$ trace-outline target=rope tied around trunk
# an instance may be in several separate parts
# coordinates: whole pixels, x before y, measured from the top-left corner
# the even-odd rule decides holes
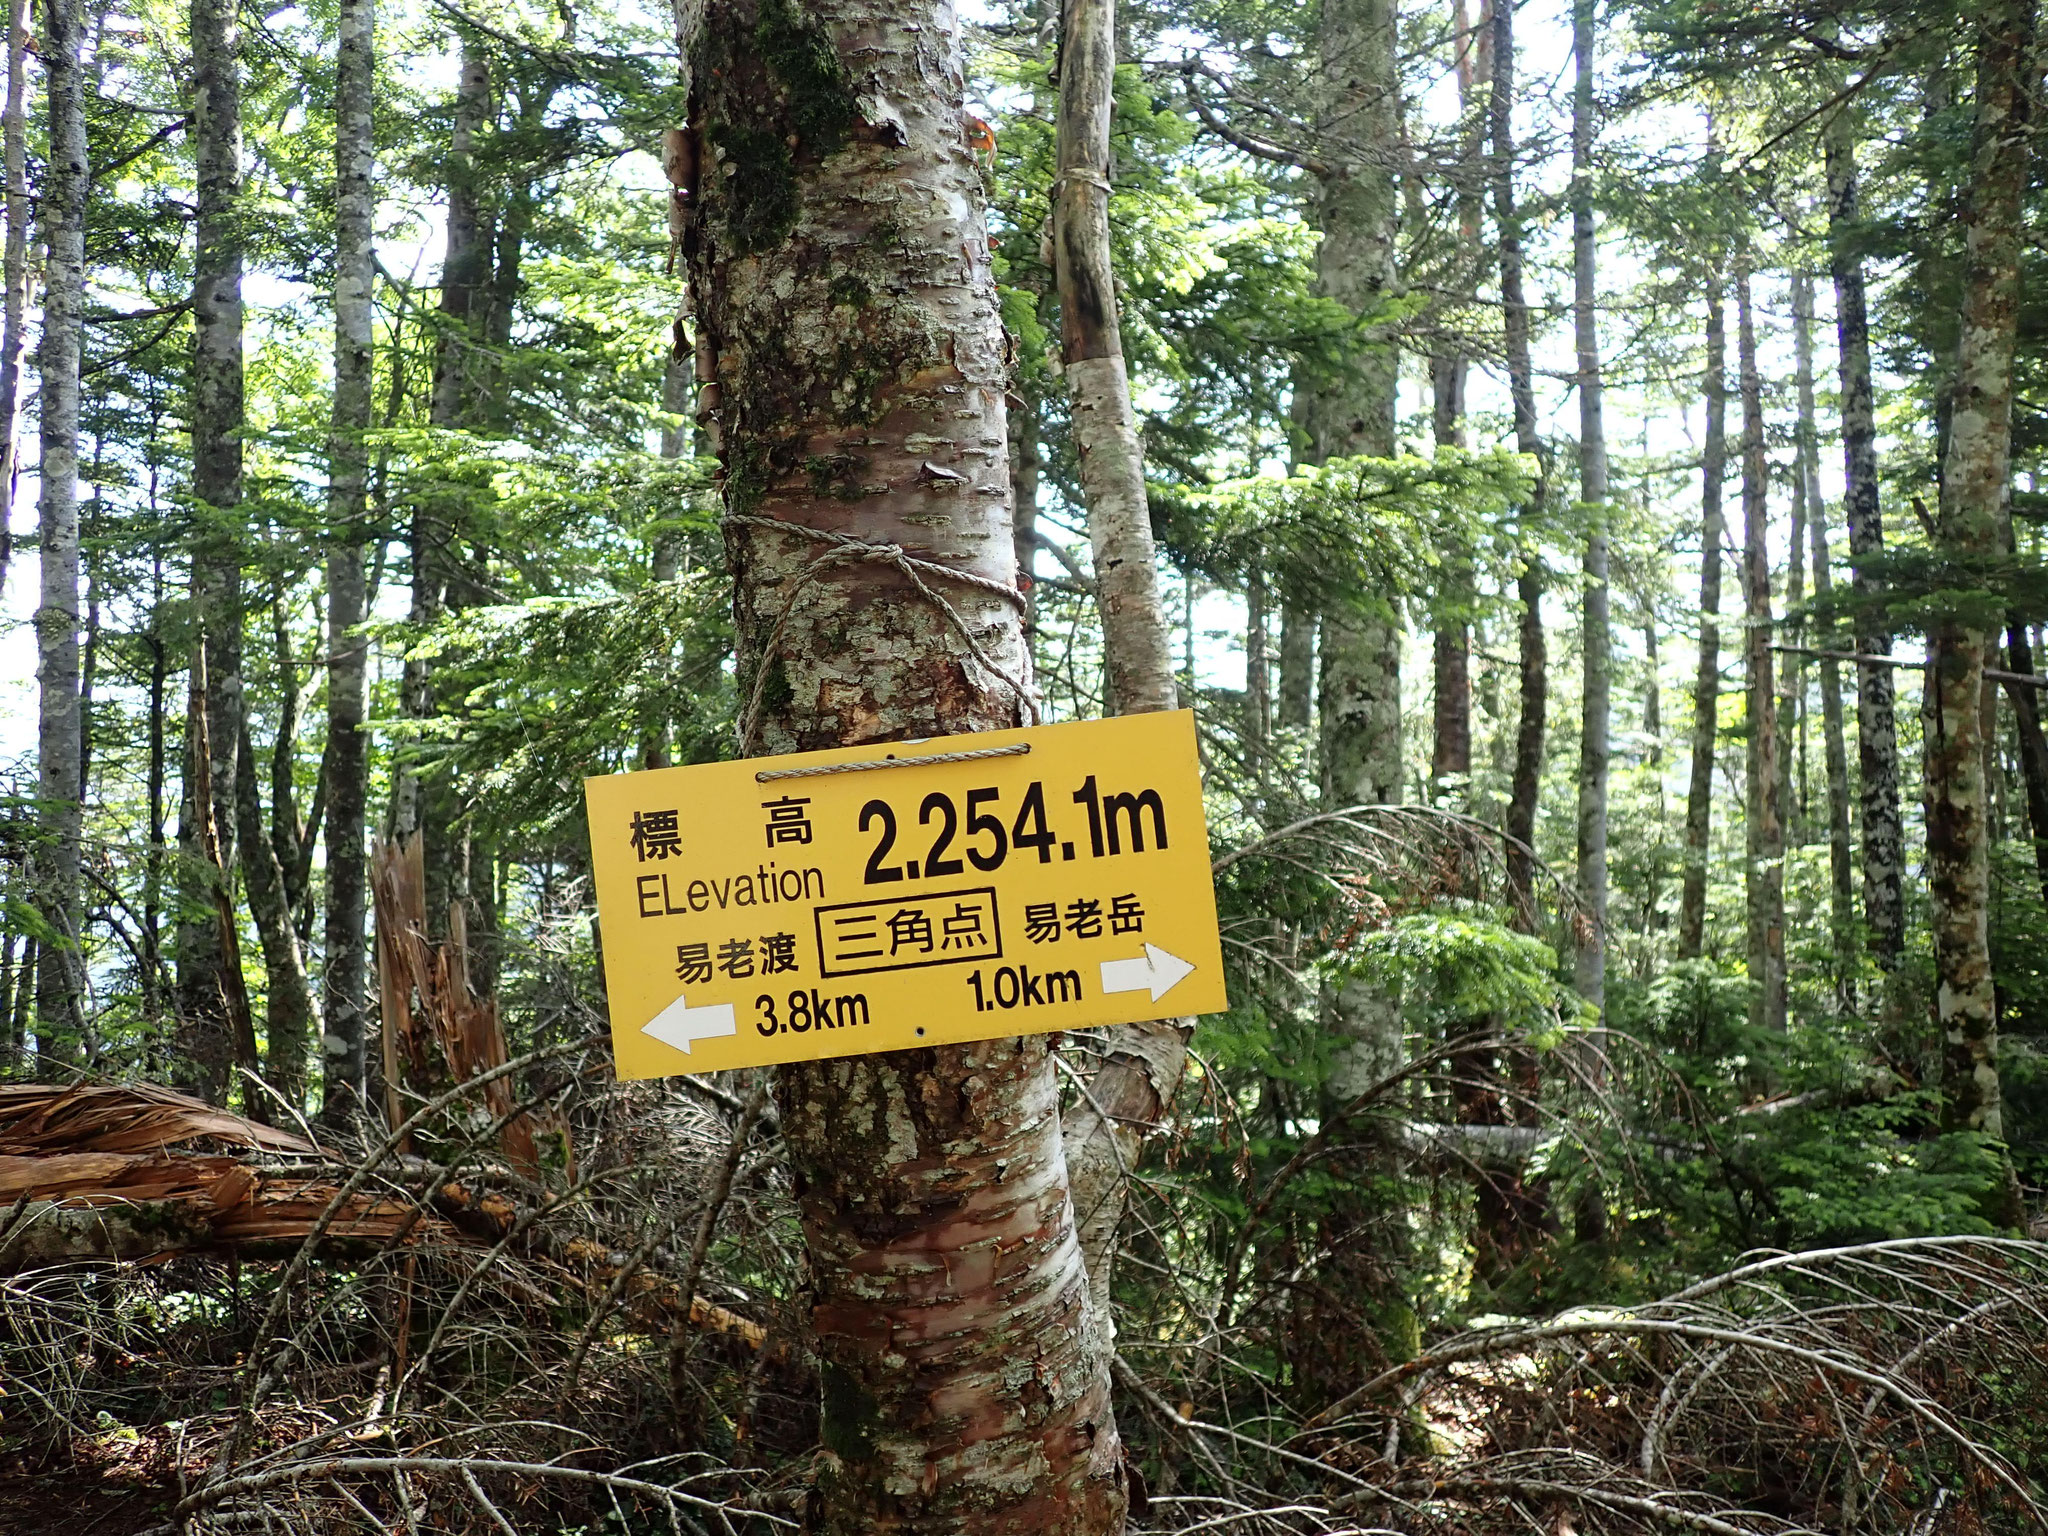
[[[827,546],[799,575],[767,639],[738,732],[739,749],[744,755],[752,746],[767,674],[767,665],[805,588],[833,565],[858,562],[882,564],[902,572],[914,589],[944,615],[978,665],[1012,689],[1033,726],[1043,720],[1035,699],[1024,684],[985,653],[962,613],[927,581],[927,577],[968,586],[1011,603],[1021,614],[1029,611],[1024,595],[1012,585],[907,553],[901,545],[878,543],[780,518],[755,514],[727,513],[721,526],[742,525],[762,527],[793,534]]]

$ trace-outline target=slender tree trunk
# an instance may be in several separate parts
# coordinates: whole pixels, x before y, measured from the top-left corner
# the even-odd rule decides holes
[[[1471,628],[1467,613],[1472,594],[1469,563],[1446,566],[1432,648],[1434,736],[1431,769],[1431,798],[1441,805],[1456,797],[1462,807],[1471,767]],[[1472,27],[1463,0],[1454,0],[1454,68],[1463,123],[1456,183],[1460,252],[1469,263],[1473,284],[1484,261],[1482,166],[1486,118],[1480,94],[1490,86],[1490,35],[1484,14],[1477,30]],[[1467,359],[1455,350],[1431,358],[1433,440],[1438,448],[1463,449],[1468,373]]]
[[[1168,626],[1163,618],[1140,448],[1122,349],[1109,239],[1110,139],[1116,55],[1115,0],[1063,0],[1058,138],[1059,177],[1054,193],[1053,240],[1061,323],[1061,352],[1090,531],[1104,640],[1106,708],[1118,714],[1172,708],[1176,702]]]
[[[281,579],[272,577],[270,611],[279,708],[278,727],[267,762],[272,795],[265,835],[283,878],[287,915],[303,950],[310,933],[310,851],[325,810],[325,785],[317,781],[307,816],[300,814],[295,770],[305,698],[294,657],[285,585]]]
[[[1253,570],[1246,580],[1247,621],[1246,634],[1245,739],[1255,770],[1262,778],[1269,764],[1268,747],[1272,724],[1268,586],[1263,570]]]
[[[146,755],[146,787],[147,845],[143,874],[141,939],[142,959],[141,991],[146,1050],[153,1059],[164,1044],[162,1029],[166,997],[161,928],[165,866],[165,798],[168,778],[167,719],[169,655],[162,629],[166,588],[163,556],[160,548],[152,557],[150,627],[145,639],[150,659],[147,692],[149,714]],[[151,504],[156,500],[156,477],[153,467],[150,476]]]
[[[204,708],[211,759],[206,766],[218,863],[203,855],[208,832],[198,825],[199,807],[191,786],[201,772],[189,740],[180,841],[187,886],[179,935],[183,1081],[201,1097],[218,1102],[226,1091],[240,1026],[231,1009],[239,978],[230,978],[226,935],[215,917],[225,891],[212,888],[234,866],[237,748],[243,720],[241,546],[244,396],[240,172],[239,12],[231,0],[192,0],[193,140],[197,168],[193,305],[192,490],[199,522],[192,555],[192,606],[198,632],[195,666],[206,677]]]
[[[1869,565],[1884,549],[1877,467],[1876,431],[1864,277],[1858,245],[1861,238],[1858,177],[1850,114],[1838,113],[1824,137],[1829,201],[1830,268],[1836,294],[1845,484],[1844,510],[1855,594],[1864,601],[1856,627],[1856,649],[1867,655],[1890,656],[1891,638],[1874,610],[1879,584]],[[1886,978],[1886,1010],[1899,1007],[1892,978],[1904,953],[1903,840],[1892,668],[1881,664],[1859,665],[1857,725],[1860,781],[1864,919],[1873,956]]]
[[[1276,722],[1283,729],[1299,732],[1307,732],[1314,724],[1315,617],[1310,610],[1291,603],[1283,603],[1278,661],[1278,686]]]
[[[0,166],[4,166],[6,235],[0,263],[0,588],[4,585],[11,544],[12,517],[19,466],[21,363],[25,344],[28,291],[28,229],[32,214],[26,170],[29,17],[27,0],[8,0],[8,67],[4,119],[0,119]]]
[[[1488,109],[1492,195],[1496,223],[1504,337],[1517,451],[1537,461],[1540,476],[1529,511],[1530,522],[1539,521],[1546,496],[1547,457],[1537,433],[1520,215],[1515,202],[1511,121],[1514,75],[1513,6],[1499,3],[1493,6],[1492,75]],[[1535,932],[1533,843],[1544,750],[1547,707],[1547,651],[1541,613],[1545,578],[1539,554],[1527,552],[1516,588],[1520,606],[1520,711],[1509,800],[1505,818],[1508,899],[1514,921],[1524,932]]]
[[[372,425],[374,244],[374,120],[375,0],[340,0],[335,114],[337,227],[334,383],[329,435],[327,598],[328,691],[324,762],[326,878],[322,1010],[323,1119],[342,1124],[368,1108],[366,1039],[368,1027],[366,830],[369,783],[369,740],[363,733],[369,643],[359,629],[367,618],[366,562],[369,456],[365,435]]]
[[[2008,684],[2007,692],[2012,704],[2021,772],[2027,798],[2030,834],[2034,845],[2037,876],[2042,887],[2044,903],[2048,903],[2048,733],[2044,733],[2037,690],[2020,684]],[[2036,664],[2024,624],[2012,617],[2007,628],[2008,670],[2031,675]]]
[[[488,58],[477,39],[465,36],[444,176],[449,202],[428,422],[443,430],[474,424],[483,372],[480,326],[487,317],[492,266],[490,233],[480,205],[477,141],[490,116],[492,84]],[[429,934],[438,937],[450,905],[463,892],[457,806],[451,787],[438,778],[424,779],[402,754],[396,777],[393,821],[398,836],[422,838]],[[438,622],[459,589],[459,544],[463,514],[459,491],[449,495],[424,494],[415,501],[412,515],[410,624],[422,630]],[[429,719],[438,711],[432,663],[425,655],[408,654],[401,684],[401,709],[411,719]]]
[[[477,142],[490,116],[492,86],[490,61],[477,39],[464,37],[445,175],[448,206],[435,364],[430,402],[430,421],[440,427],[461,425],[471,410],[476,395],[480,325],[489,315],[492,268],[491,232],[481,210]]]
[[[1397,284],[1395,253],[1401,214],[1392,148],[1401,142],[1396,14],[1390,0],[1333,0],[1319,9],[1315,26],[1317,126],[1327,164],[1316,193],[1318,291],[1370,328]],[[1363,592],[1327,607],[1321,616],[1320,679],[1322,793],[1328,806],[1398,802],[1404,797],[1400,673],[1402,626],[1398,602],[1390,593]],[[1320,1336],[1314,1368],[1296,1371],[1308,1392],[1376,1357],[1403,1356],[1417,1347],[1415,1317],[1406,1289],[1414,1251],[1405,1231],[1355,1195],[1329,1210],[1324,1238],[1339,1254],[1327,1284],[1353,1304],[1340,1315],[1324,1314],[1312,1327]],[[1336,367],[1315,376],[1294,402],[1294,417],[1307,434],[1309,462],[1361,455],[1389,457],[1395,450],[1398,355],[1392,339],[1369,328],[1348,341]],[[1400,997],[1354,977],[1325,990],[1322,1017],[1335,1045],[1324,1095],[1326,1109],[1345,1104],[1401,1063],[1406,1043]],[[1399,1155],[1381,1145],[1362,1153],[1364,1181],[1398,1177]]]
[[[1011,448],[1014,503],[1012,533],[1017,568],[1030,605],[1027,611],[1027,640],[1035,635],[1037,610],[1032,573],[1036,566],[1038,534],[1038,508],[1042,463],[1037,406],[1012,395],[1007,413]]]
[[[47,265],[38,367],[41,382],[39,546],[40,596],[36,619],[39,702],[38,836],[34,890],[44,921],[63,941],[38,943],[35,997],[39,1051],[45,1060],[68,1060],[83,1038],[84,967],[78,943],[82,812],[79,783],[83,754],[78,637],[80,554],[77,498],[81,328],[84,297],[84,230],[88,177],[81,53],[86,23],[79,0],[45,0],[39,50],[46,71],[49,155],[40,205]]]
[[[1548,495],[1549,458],[1537,431],[1520,211],[1516,205],[1511,117],[1514,85],[1513,6],[1495,2],[1483,26],[1491,41],[1485,121],[1489,153],[1488,179],[1495,220],[1505,353],[1517,451],[1535,461],[1539,473],[1525,516],[1530,525],[1540,525]],[[1542,615],[1545,570],[1537,547],[1525,549],[1516,587],[1519,604],[1519,711],[1504,828],[1507,838],[1505,891],[1512,926],[1532,935],[1539,925],[1534,886],[1535,823],[1545,754],[1548,696],[1547,648]],[[1477,1195],[1483,1230],[1475,1247],[1493,1265],[1528,1252],[1555,1229],[1546,1186],[1541,1180],[1489,1171],[1481,1173]],[[1509,1123],[1534,1124],[1536,1068],[1533,1051],[1517,1046],[1459,1062],[1458,1075],[1470,1107],[1462,1113]],[[1599,1202],[1587,1202],[1589,1216]]]
[[[2044,903],[2048,903],[2048,733],[2044,733],[2038,691],[2022,684],[2009,682],[2006,689],[2013,708],[2017,754],[2028,807],[2029,830],[2034,847],[2037,875],[2042,886]],[[2017,612],[2007,612],[2007,670],[2032,675],[2035,667],[2035,655],[2026,626]],[[2007,555],[2018,556],[2016,532],[2010,514],[2010,494],[2001,517],[2002,538]]]
[[[1064,0],[1061,9],[1059,107],[1053,233],[1063,363],[1089,526],[1098,604],[1103,626],[1105,706],[1118,714],[1173,709],[1177,702],[1168,624],[1161,601],[1140,449],[1122,350],[1108,226],[1116,41],[1115,0]],[[1174,1018],[1115,1027],[1103,1035],[1104,1059],[1064,1128],[1064,1145],[1101,1349],[1110,1347],[1110,1285],[1126,1190],[1143,1138],[1165,1113],[1182,1079],[1192,1019]]]
[[[702,415],[722,461],[742,695],[763,684],[743,726],[749,746],[778,752],[1014,726],[1024,717],[1021,603],[961,582],[943,592],[1001,675],[982,664],[948,617],[886,562],[818,562],[820,544],[776,525],[830,529],[1011,587],[1016,579],[1005,436],[1005,350],[983,223],[981,182],[961,125],[965,91],[957,22],[948,4],[821,0],[804,8],[724,0],[710,8],[694,57],[691,113],[704,171],[683,239],[698,316]],[[811,1317],[824,1391],[812,1529],[821,1533],[1117,1532],[1126,1502],[1105,1357],[1098,1351],[1061,1146],[1057,1082],[1046,1036],[783,1066],[775,1084],[810,1260]],[[857,308],[838,296],[857,280],[871,297]],[[821,462],[846,495],[819,494]],[[900,232],[887,243],[868,237],[880,218]]]
[[[1784,835],[1778,766],[1780,750],[1772,657],[1772,619],[1764,426],[1747,258],[1738,258],[1735,275],[1738,318],[1738,362],[1743,421],[1742,492],[1745,561],[1747,718],[1750,732],[1746,794],[1746,895],[1749,973],[1754,991],[1750,1020],[1755,1025],[1782,1033],[1786,1026],[1783,875]]]
[[[2034,93],[2041,83],[2034,0],[2000,0],[1977,17],[1975,132],[1965,222],[1965,253],[1952,420],[1937,529],[1939,551],[1953,558],[1993,556],[2003,550],[2002,523],[2009,488],[2014,357]],[[1936,974],[1936,1010],[1945,1041],[1944,1108],[1947,1125],[2003,1139],[1996,1001],[1989,949],[1989,854],[1982,752],[1982,667],[1991,627],[1970,608],[1958,606],[1930,625],[1925,740],[1928,876]],[[2019,1215],[2010,1170],[1999,1217],[2009,1224]]]
[[[1594,51],[1594,0],[1573,0],[1573,42],[1576,67],[1572,128],[1572,186],[1576,382],[1580,411],[1580,501],[1593,508],[1594,527],[1585,547],[1582,610],[1583,692],[1577,814],[1577,893],[1581,911],[1575,930],[1575,981],[1578,994],[1596,1008],[1603,1007],[1608,893],[1607,842],[1611,668],[1609,560],[1605,505],[1608,497],[1608,461],[1604,430],[1596,303],[1596,256],[1592,182]]]
[[[253,745],[245,722],[240,736],[236,785],[240,862],[250,911],[256,927],[265,966],[265,1078],[295,1107],[304,1099],[307,1052],[318,1022],[312,990],[292,919],[285,873],[264,830]]]
[[[1471,769],[1471,729],[1470,629],[1461,616],[1440,621],[1433,637],[1434,706],[1434,737],[1431,768],[1433,797],[1440,803],[1462,802]]]
[[[1830,922],[1834,945],[1837,1004],[1845,1013],[1854,1006],[1855,938],[1854,884],[1849,781],[1839,662],[1826,656],[1818,662],[1828,796],[1828,835],[1830,854]],[[1825,505],[1820,484],[1817,418],[1812,355],[1813,287],[1810,275],[1795,273],[1793,288],[1794,334],[1798,421],[1798,472],[1806,488],[1807,520],[1815,600],[1824,606],[1832,596],[1832,574]],[[1816,636],[1821,650],[1838,649],[1831,634]]]
[[[1684,861],[1679,920],[1678,951],[1680,959],[1697,959],[1703,954],[1720,684],[1719,615],[1722,581],[1722,546],[1725,538],[1723,491],[1726,473],[1726,412],[1727,402],[1725,312],[1719,280],[1714,280],[1707,295],[1705,406],[1702,485],[1701,582],[1698,664],[1694,686],[1689,778],[1684,833]]]
[[[13,1062],[18,1066],[26,1065],[28,1025],[40,975],[39,946],[34,939],[25,936],[23,953],[9,1012],[6,1037],[7,1048]]]
[[[1776,786],[1785,846],[1798,848],[1805,840],[1799,801],[1795,798],[1794,761],[1803,733],[1803,696],[1805,689],[1805,657],[1797,649],[1783,652],[1777,662],[1780,677],[1775,705],[1778,757]],[[1795,450],[1791,523],[1785,584],[1784,608],[1788,618],[1784,636],[1788,644],[1798,645],[1804,640],[1804,628],[1795,628],[1789,619],[1804,603],[1808,489],[1804,476],[1798,473]]]
[[[1664,764],[1664,749],[1662,721],[1660,639],[1657,613],[1646,602],[1644,622],[1642,628],[1645,651],[1643,729],[1646,740],[1644,762],[1647,767],[1661,770]],[[1660,811],[1664,802],[1661,778],[1654,786],[1656,801]]]
[[[1330,165],[1317,190],[1318,290],[1360,318],[1374,317],[1393,292],[1400,205],[1388,147],[1400,141],[1400,105],[1394,10],[1388,0],[1332,0],[1318,15],[1319,127]],[[1325,791],[1337,804],[1398,802],[1402,798],[1401,619],[1391,595],[1374,593],[1354,607],[1338,607],[1323,615],[1321,669]],[[1389,457],[1394,453],[1398,353],[1390,339],[1371,337],[1352,344],[1343,366],[1317,381],[1296,413],[1308,433],[1313,462],[1358,455]]]

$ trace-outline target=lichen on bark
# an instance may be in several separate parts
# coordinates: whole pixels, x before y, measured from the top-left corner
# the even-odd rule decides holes
[[[967,126],[957,21],[949,4],[736,0],[711,6],[693,56],[691,118],[699,165],[682,237],[695,305],[698,416],[722,459],[742,696],[754,696],[747,749],[780,752],[1016,726],[1028,714],[1015,689],[981,664],[953,619],[887,560],[854,559],[779,522],[844,536],[1015,587],[1006,424],[1007,360]],[[1122,1528],[1125,1477],[1103,1358],[1092,1346],[1048,1040],[1032,1037],[782,1067],[776,1084],[810,1259],[811,1316],[823,1384],[821,1446],[810,1526],[820,1532],[1108,1533]],[[943,597],[995,668],[1028,679],[1021,600],[936,576]],[[754,163],[785,180],[754,183],[736,148],[775,135]]]

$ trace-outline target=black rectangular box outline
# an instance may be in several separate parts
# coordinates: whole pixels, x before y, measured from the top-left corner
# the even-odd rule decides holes
[[[891,897],[814,908],[814,931],[819,953],[821,979],[832,979],[987,960],[1000,960],[1003,956],[997,888],[978,887],[929,893],[905,893]],[[972,954],[946,955],[928,959],[834,971],[828,967],[826,943],[823,936],[823,918],[826,914],[870,907],[908,905],[981,894],[987,895],[995,942],[993,950]]]

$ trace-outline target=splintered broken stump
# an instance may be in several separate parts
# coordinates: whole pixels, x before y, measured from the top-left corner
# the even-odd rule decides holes
[[[394,1247],[491,1248],[519,1226],[522,1210],[513,1198],[463,1181],[445,1180],[420,1202],[389,1192],[351,1194],[328,1216],[350,1171],[341,1165],[304,1171],[319,1150],[301,1137],[232,1114],[161,1086],[143,1085],[58,1087],[0,1085],[0,1275],[77,1262],[158,1262],[185,1255],[233,1255],[251,1259],[286,1258],[316,1234],[322,1256],[357,1259]],[[623,1319],[660,1331],[680,1326],[729,1335],[758,1350],[767,1340],[763,1326],[696,1295],[685,1299],[679,1286],[654,1271],[629,1274],[622,1286]],[[517,1257],[590,1300],[617,1284],[627,1257],[587,1234],[554,1231],[546,1217],[525,1224]],[[262,1156],[294,1158],[294,1163],[266,1168]]]

